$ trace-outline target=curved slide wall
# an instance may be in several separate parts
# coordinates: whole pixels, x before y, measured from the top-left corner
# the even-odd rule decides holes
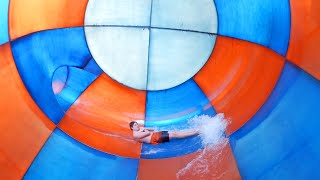
[[[179,0],[142,0],[138,2],[131,0],[123,0],[121,4],[116,0],[107,0],[107,5],[99,6],[100,0],[67,0],[31,0],[27,3],[21,0],[2,0],[0,4],[0,116],[0,179],[177,179],[176,173],[204,151],[201,138],[197,136],[158,145],[141,144],[133,141],[128,124],[133,119],[145,120],[145,126],[166,129],[186,128],[189,118],[199,115],[215,115],[222,112],[231,121],[225,132],[230,141],[223,149],[203,159],[218,158],[214,161],[208,161],[208,173],[219,179],[318,179],[320,175],[318,171],[320,159],[320,139],[318,135],[320,124],[319,104],[320,100],[320,52],[318,48],[320,40],[320,3],[316,0],[265,1],[259,0],[240,0],[236,1],[214,0],[183,1]],[[129,66],[123,61],[114,68],[106,67],[114,73],[120,74],[120,80],[109,75],[101,65],[101,57],[109,57],[88,43],[87,27],[93,29],[97,26],[101,28],[97,34],[111,35],[112,43],[105,46],[114,58],[128,61],[134,57],[141,57]],[[183,176],[192,179],[211,179],[211,176],[200,176],[189,172]],[[137,33],[146,42],[138,41],[132,38],[119,39],[124,31],[126,37]],[[137,83],[136,79],[143,81],[145,87],[136,89],[126,86]],[[162,87],[163,83],[176,85],[165,89],[153,90],[148,87]],[[99,14],[106,19],[96,19],[90,12],[110,12]],[[194,65],[201,69],[195,74],[188,69]],[[206,63],[192,63],[197,56]],[[89,38],[101,38],[93,33]],[[89,15],[94,22],[85,21]],[[98,9],[89,12],[88,7]],[[123,66],[126,71],[116,69]],[[120,52],[124,45],[126,52]],[[165,68],[169,63],[170,71]],[[173,64],[171,58],[178,61]],[[145,65],[140,67],[137,63]]]

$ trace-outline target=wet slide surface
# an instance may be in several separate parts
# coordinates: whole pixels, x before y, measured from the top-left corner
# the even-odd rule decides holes
[[[319,179],[320,141],[318,134],[320,123],[319,103],[320,99],[320,52],[318,48],[320,41],[320,3],[316,0],[265,1],[259,0],[239,0],[235,1],[213,0],[107,0],[31,0],[27,2],[20,0],[1,0],[0,5],[0,116],[0,179],[236,179]],[[146,127],[154,127],[159,130],[175,130],[191,128],[190,119],[197,117],[213,117],[222,112],[228,121],[224,132],[223,143],[212,145],[205,144],[202,135],[172,141],[158,145],[142,144],[133,140],[128,124],[133,120],[143,120]],[[218,118],[207,118],[215,122]]]

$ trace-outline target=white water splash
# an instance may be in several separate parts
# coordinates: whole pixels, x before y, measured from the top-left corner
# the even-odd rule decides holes
[[[200,134],[204,148],[199,154],[199,155],[190,162],[176,174],[177,179],[194,179],[191,177],[196,177],[199,179],[220,179],[226,172],[222,173],[217,171],[216,173],[209,170],[215,168],[219,168],[219,163],[225,159],[225,153],[223,153],[225,147],[228,143],[228,139],[225,136],[225,131],[228,124],[228,121],[224,118],[224,114],[217,114],[216,116],[212,117],[205,115],[193,117],[189,122],[192,127],[200,129]]]
[[[197,116],[196,116],[189,120],[189,123],[192,127],[201,129],[200,130],[200,135],[202,139],[202,144],[205,146],[220,144],[223,139],[228,122],[224,117],[224,114],[220,113],[213,117],[207,115]]]

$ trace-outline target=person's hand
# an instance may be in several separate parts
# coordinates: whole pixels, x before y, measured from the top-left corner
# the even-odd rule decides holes
[[[145,128],[141,128],[142,130],[140,131],[145,132],[149,132],[149,130]]]
[[[146,128],[142,127],[141,130],[142,128],[142,132],[146,132],[147,131],[148,132],[156,130],[153,128]]]

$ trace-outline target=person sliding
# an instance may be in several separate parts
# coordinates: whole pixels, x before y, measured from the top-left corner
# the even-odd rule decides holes
[[[133,137],[136,141],[145,143],[156,144],[167,142],[168,142],[172,139],[176,138],[176,139],[180,138],[184,138],[192,136],[199,134],[199,130],[191,130],[171,131],[164,131],[154,132],[156,131],[152,128],[148,128],[140,127],[138,123],[135,121],[133,121],[129,123],[130,130],[131,129],[133,132]]]

